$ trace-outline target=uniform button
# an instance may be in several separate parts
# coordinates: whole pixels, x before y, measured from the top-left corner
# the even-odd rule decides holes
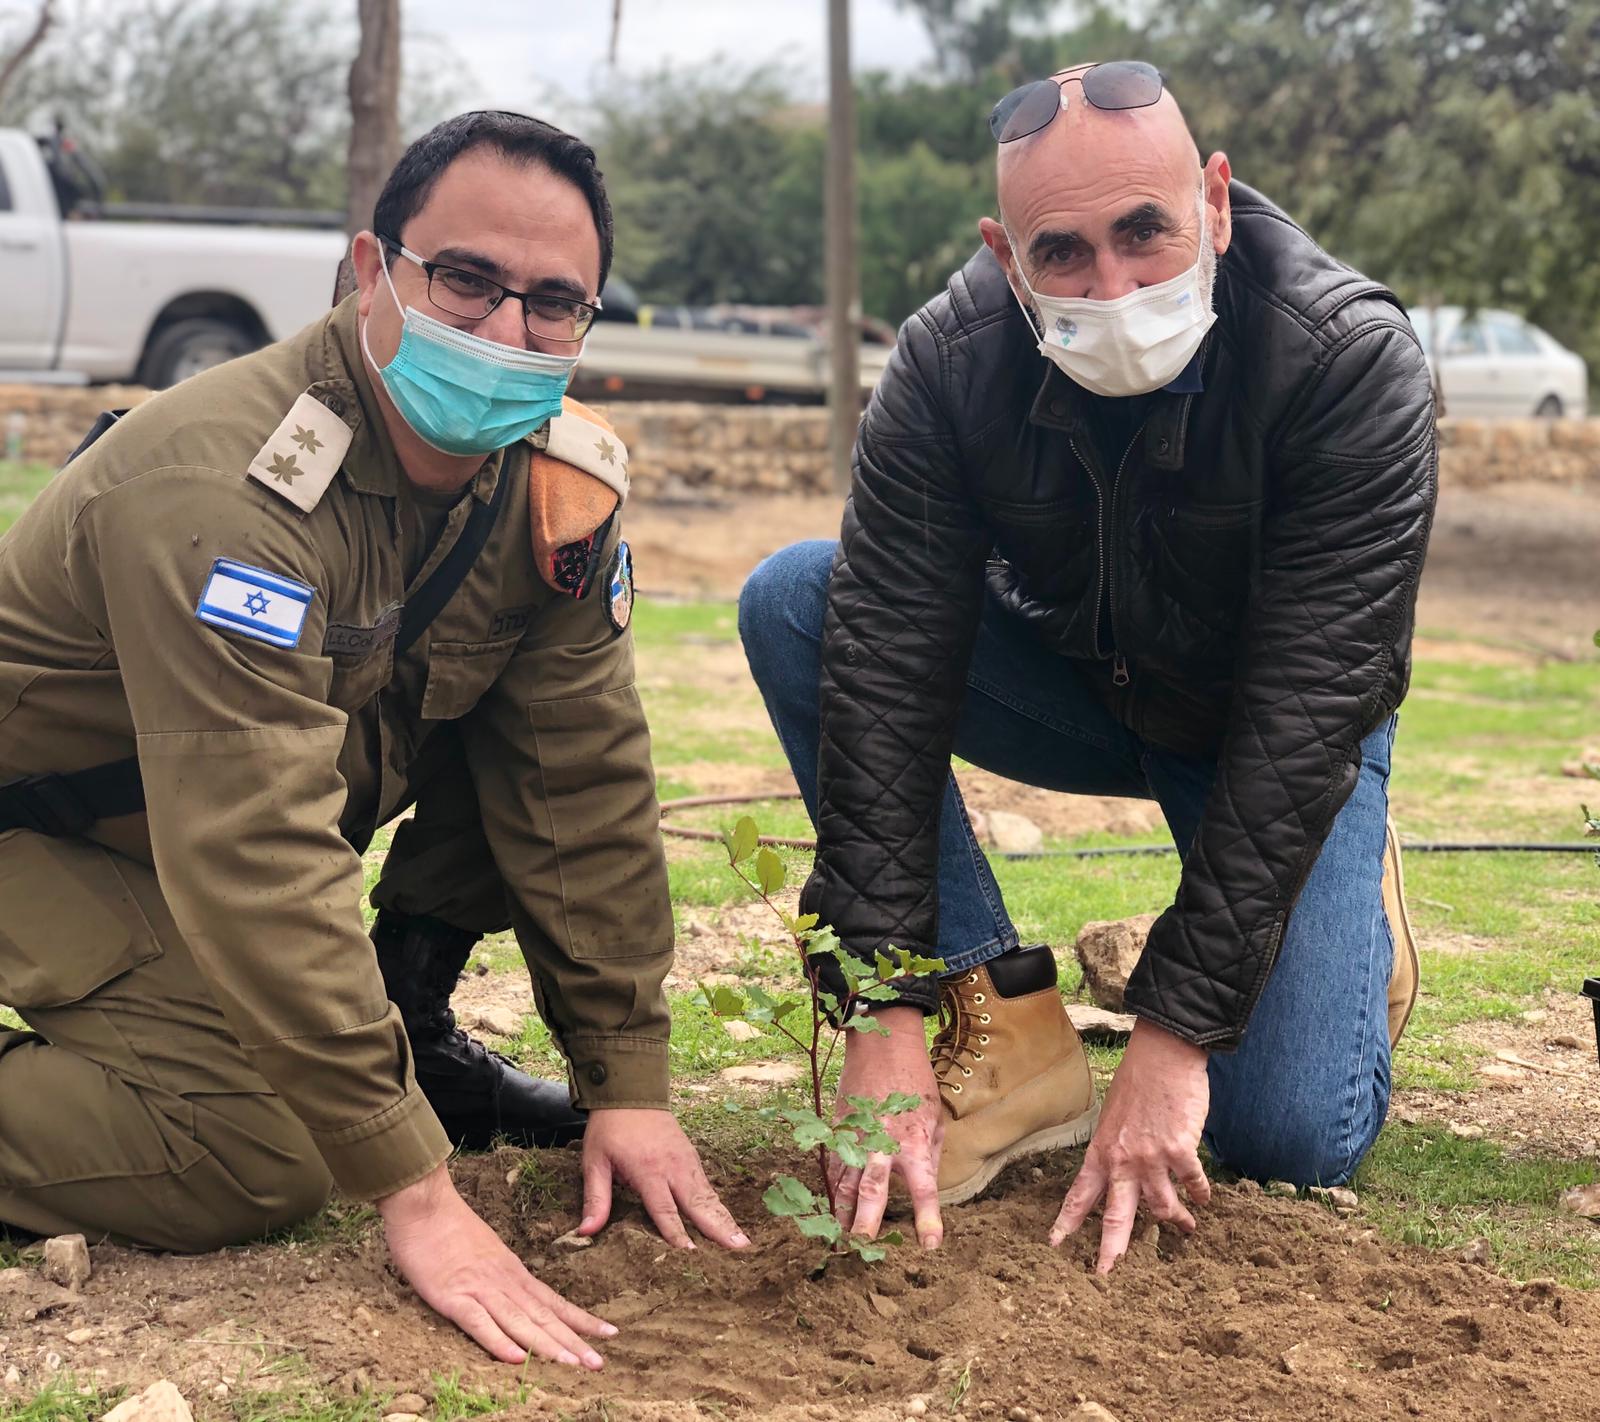
[[[588,1078],[591,1084],[598,1086],[603,1085],[607,1079],[607,1072],[604,1065],[597,1063],[588,1068]]]
[[[1170,439],[1163,438],[1158,441],[1158,451],[1164,454],[1170,451]]]
[[[344,399],[337,394],[327,393],[320,397],[321,401],[329,411],[337,416],[341,416],[345,413],[346,405]]]
[[[1066,406],[1064,402],[1060,400],[1052,400],[1049,408],[1052,415],[1059,417],[1066,415]]]
[[[848,665],[855,666],[859,663],[859,653],[857,645],[853,642],[845,643],[844,652],[845,659]]]

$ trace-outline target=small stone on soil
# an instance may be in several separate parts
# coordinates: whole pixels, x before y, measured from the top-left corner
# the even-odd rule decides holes
[[[1007,1422],[1029,1422],[1029,1414],[1026,1409],[1020,1406],[1012,1406],[1007,1413]]]
[[[1573,1034],[1560,1034],[1550,1038],[1550,1045],[1560,1048],[1571,1049],[1581,1049],[1586,1045],[1580,1038]]]
[[[44,1263],[43,1272],[46,1278],[64,1287],[76,1290],[81,1289],[91,1276],[91,1264],[84,1235],[73,1234],[47,1239],[44,1246]]]
[[[395,1412],[383,1415],[382,1422],[422,1422],[419,1414]]]
[[[1336,1212],[1341,1215],[1353,1214],[1359,1206],[1359,1199],[1355,1191],[1342,1187],[1333,1187],[1328,1192],[1329,1200]]]
[[[1462,1140],[1473,1140],[1482,1139],[1485,1134],[1484,1127],[1473,1124],[1465,1124],[1451,1123],[1449,1128],[1452,1135]]]
[[[1297,1188],[1291,1182],[1277,1180],[1267,1182],[1265,1191],[1268,1196],[1279,1198],[1292,1199],[1297,1197],[1298,1193]]]
[[[164,1378],[122,1402],[105,1414],[101,1422],[193,1422],[191,1410],[176,1386]]]
[[[22,1381],[20,1371],[14,1364],[7,1368],[3,1378],[4,1385],[8,1388],[20,1387]]]
[[[1544,1009],[1531,1009],[1521,1013],[1522,1020],[1530,1024],[1537,1025],[1547,1020],[1549,1015],[1548,1011]]]
[[[1043,848],[1044,838],[1042,829],[1028,817],[1012,812],[990,809],[986,814],[982,841],[986,847],[1002,854],[1036,854]]]
[[[719,1074],[720,1078],[731,1083],[757,1085],[783,1085],[793,1083],[801,1077],[800,1067],[796,1064],[785,1062],[772,1062],[741,1065],[723,1069]]]
[[[736,1042],[744,1043],[758,1039],[763,1035],[758,1028],[744,1020],[727,1020],[722,1025],[727,1035]]]
[[[1264,1245],[1252,1251],[1248,1257],[1248,1261],[1256,1267],[1276,1269],[1283,1267],[1283,1262],[1280,1256],[1270,1247]]]
[[[1478,1237],[1462,1248],[1458,1256],[1463,1263],[1474,1265],[1487,1266],[1491,1258],[1491,1247],[1489,1242],[1486,1238]]]
[[[1079,1404],[1070,1416],[1083,1419],[1087,1422],[1118,1422],[1118,1418],[1101,1404],[1091,1401],[1087,1401]]]
[[[909,1417],[921,1417],[927,1414],[928,1408],[926,1400],[920,1397],[913,1397],[905,1404],[905,1415]]]
[[[897,1316],[900,1310],[899,1304],[892,1299],[874,1293],[869,1295],[869,1303],[875,1312],[885,1319],[891,1319]]]
[[[1133,1030],[1136,1020],[1131,1014],[1112,1012],[1096,1006],[1086,1004],[1068,1003],[1067,1010],[1070,1021],[1079,1034],[1088,1040],[1116,1041],[1129,1036]]]
[[[80,1328],[67,1333],[64,1340],[71,1344],[80,1345],[91,1340],[95,1336],[92,1328]]]
[[[1565,1211],[1585,1217],[1600,1220],[1600,1183],[1572,1188],[1564,1192],[1560,1199],[1560,1207]]]
[[[477,1028],[492,1035],[503,1038],[514,1038],[520,1035],[522,1028],[522,1017],[508,1007],[496,1006],[484,1009],[475,1015],[474,1024]]]
[[[421,1395],[413,1393],[405,1393],[394,1397],[389,1405],[392,1413],[413,1414],[419,1415],[426,1412],[429,1404],[426,1398]]]

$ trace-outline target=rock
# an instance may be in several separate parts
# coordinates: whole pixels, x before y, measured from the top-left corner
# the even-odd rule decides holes
[[[64,1287],[75,1290],[81,1289],[91,1276],[91,1264],[85,1239],[80,1233],[51,1238],[45,1241],[43,1272],[46,1278]]]
[[[1288,1181],[1275,1180],[1268,1182],[1265,1188],[1265,1192],[1268,1196],[1276,1198],[1293,1199],[1298,1197],[1298,1188]]]
[[[176,1386],[170,1381],[164,1379],[152,1384],[141,1392],[126,1399],[104,1415],[100,1422],[193,1422],[191,1410]]]
[[[1451,1123],[1449,1128],[1452,1135],[1462,1140],[1473,1140],[1482,1139],[1485,1134],[1484,1127],[1473,1124],[1467,1124]]]
[[[1337,1213],[1341,1215],[1353,1214],[1359,1206],[1359,1200],[1356,1192],[1344,1187],[1333,1187],[1328,1192],[1329,1202]]]
[[[371,1312],[363,1305],[357,1305],[352,1314],[353,1319],[357,1325],[365,1329],[370,1329],[375,1321]]]
[[[52,1350],[45,1353],[44,1364],[47,1371],[54,1373],[61,1369],[64,1361],[59,1353]]]
[[[231,1390],[227,1382],[219,1380],[211,1390],[211,1395],[218,1400],[225,1400],[229,1395]]]
[[[404,1393],[393,1398],[389,1404],[391,1412],[395,1413],[420,1415],[426,1412],[429,1405],[428,1400],[424,1396],[414,1393]]]
[[[1416,1125],[1420,1123],[1421,1115],[1414,1109],[1407,1106],[1392,1106],[1389,1114],[1399,1123],[1409,1125]]]
[[[750,1085],[787,1085],[799,1080],[802,1071],[797,1064],[785,1062],[747,1064],[726,1068],[719,1073],[721,1079],[730,1083]]]
[[[1479,1067],[1477,1071],[1478,1076],[1493,1085],[1504,1089],[1528,1080],[1528,1073],[1521,1068],[1500,1062],[1491,1062]]]
[[[561,1235],[552,1241],[552,1248],[573,1251],[591,1247],[594,1241],[592,1236],[581,1235],[574,1230]]]
[[[1029,1414],[1026,1409],[1020,1406],[1012,1406],[1007,1413],[1007,1422],[1029,1422]]]
[[[79,1296],[23,1268],[0,1269],[0,1323],[12,1319],[27,1323],[60,1309],[76,1307],[80,1301]]]
[[[928,1407],[926,1399],[919,1397],[913,1397],[905,1404],[904,1415],[908,1417],[921,1417],[927,1415]]]
[[[1068,1016],[1080,1035],[1089,1040],[1114,1041],[1129,1037],[1137,1020],[1130,1014],[1112,1012],[1096,1006],[1086,1004],[1068,1003],[1067,1008]]]
[[[418,1414],[398,1412],[394,1412],[383,1415],[382,1422],[423,1422]]]
[[[93,1329],[85,1327],[68,1332],[65,1336],[65,1341],[74,1345],[80,1345],[89,1341],[95,1336]]]
[[[479,1011],[473,1019],[475,1027],[492,1035],[503,1038],[514,1038],[520,1035],[522,1030],[522,1017],[508,1007],[494,1006]]]
[[[14,1365],[10,1365],[6,1370],[3,1377],[3,1383],[8,1388],[15,1388],[20,1387],[22,1380],[20,1370]]]
[[[1550,1037],[1550,1046],[1567,1049],[1583,1049],[1587,1044],[1580,1038],[1573,1034],[1565,1033]]]
[[[1560,1198],[1560,1208],[1568,1212],[1592,1219],[1600,1219],[1600,1183],[1574,1187],[1564,1192]]]
[[[1457,1256],[1461,1262],[1472,1265],[1487,1266],[1491,1260],[1492,1252],[1489,1240],[1480,1236],[1462,1248]]]
[[[730,1038],[736,1042],[743,1043],[755,1040],[762,1036],[760,1029],[744,1020],[729,1020],[723,1022],[723,1029]]]
[[[1520,1014],[1523,1021],[1535,1025],[1545,1022],[1548,1018],[1549,1014],[1546,1009],[1529,1009]]]
[[[869,1304],[878,1315],[886,1319],[896,1318],[900,1311],[900,1305],[893,1299],[874,1293],[869,1295]]]
[[[1086,1401],[1079,1404],[1069,1416],[1085,1420],[1087,1422],[1119,1422],[1113,1413],[1097,1402],[1091,1401]]]
[[[1037,854],[1044,846],[1044,835],[1039,826],[1025,816],[1007,811],[991,810],[985,814],[984,834],[981,841],[985,847],[1001,854]]]
[[[1283,1262],[1280,1256],[1269,1246],[1263,1245],[1252,1251],[1248,1257],[1248,1262],[1257,1268],[1274,1269],[1283,1268]]]
[[[1112,1012],[1122,1012],[1124,1008],[1124,993],[1128,979],[1142,954],[1151,929],[1159,915],[1145,914],[1118,921],[1094,921],[1084,925],[1076,939],[1075,952],[1084,974],[1091,998],[1097,1006]]]

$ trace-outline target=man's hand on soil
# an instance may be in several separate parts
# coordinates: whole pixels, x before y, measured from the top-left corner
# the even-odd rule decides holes
[[[897,1154],[871,1153],[864,1168],[848,1167],[830,1153],[827,1167],[834,1190],[837,1219],[852,1234],[876,1238],[887,1205],[891,1175],[902,1176],[912,1199],[918,1240],[926,1250],[939,1247],[943,1234],[936,1180],[946,1121],[927,1050],[923,1014],[915,1008],[895,1007],[876,1012],[877,1021],[889,1028],[890,1037],[858,1032],[850,1033],[839,1083],[840,1115],[851,1109],[843,1101],[850,1095],[883,1098],[896,1091],[916,1095],[921,1099],[916,1109],[885,1119],[885,1130],[901,1145]]]
[[[570,1303],[534,1277],[487,1223],[477,1216],[456,1191],[444,1164],[420,1181],[378,1201],[391,1255],[397,1268],[425,1302],[464,1331],[499,1361],[520,1365],[530,1353],[560,1363],[597,1370],[603,1367],[602,1357],[581,1337],[610,1338],[618,1329]]]
[[[710,1240],[730,1249],[743,1249],[750,1242],[730,1215],[706,1177],[696,1151],[669,1110],[602,1108],[591,1111],[585,1131],[583,1147],[584,1203],[579,1235],[593,1235],[603,1228],[610,1216],[614,1181],[630,1187],[638,1195],[663,1237],[674,1247],[694,1249],[679,1210]]]
[[[1174,1176],[1193,1204],[1204,1205],[1212,1193],[1196,1152],[1210,1103],[1206,1051],[1142,1019],[1134,1027],[1126,1053],[1107,1090],[1100,1120],[1082,1165],[1049,1236],[1053,1246],[1076,1231],[1101,1198],[1105,1198],[1097,1271],[1105,1274],[1126,1251],[1141,1199],[1153,1217],[1191,1233],[1196,1223],[1174,1190]]]

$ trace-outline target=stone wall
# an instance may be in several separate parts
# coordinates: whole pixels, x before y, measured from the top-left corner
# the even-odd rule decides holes
[[[618,402],[607,412],[630,451],[634,488],[640,496],[700,497],[737,492],[824,493],[829,491],[827,411],[817,406],[753,406],[675,402]],[[1443,421],[1441,427],[1441,472],[1444,483],[1475,487],[1524,478],[1569,484],[1593,482],[1600,489],[1600,421]],[[148,393],[133,387],[66,388],[43,386],[0,386],[0,454],[51,464],[62,463],[101,410],[135,404]]]

